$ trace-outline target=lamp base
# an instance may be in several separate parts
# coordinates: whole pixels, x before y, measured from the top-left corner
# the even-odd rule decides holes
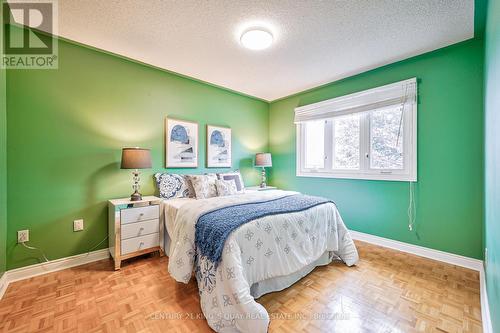
[[[142,200],[142,194],[139,193],[140,186],[139,183],[140,182],[139,171],[138,169],[137,169],[132,172],[133,176],[133,180],[134,182],[132,186],[133,190],[134,188],[134,192],[131,196],[130,200],[133,201],[138,201]]]
[[[140,194],[140,193],[136,191],[131,195],[130,200],[133,201],[138,201],[142,200],[142,194]]]
[[[264,167],[262,167],[261,177],[261,181],[260,188],[265,188],[267,187],[266,180],[266,172]]]

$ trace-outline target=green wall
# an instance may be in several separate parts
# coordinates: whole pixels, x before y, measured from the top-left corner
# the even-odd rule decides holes
[[[119,169],[120,148],[126,146],[151,147],[153,152],[153,169],[143,172],[143,193],[150,194],[156,190],[151,176],[155,171],[164,171],[164,119],[166,115],[200,122],[200,167],[205,163],[205,123],[225,125],[233,128],[233,168],[241,169],[248,185],[258,183],[258,171],[251,166],[254,152],[270,150],[273,154],[274,164],[270,176],[271,183],[285,189],[294,189],[331,198],[336,201],[347,225],[355,230],[476,258],[482,258],[483,180],[483,41],[476,39],[383,67],[274,102],[268,103],[72,43],[60,41],[58,70],[11,70],[7,71],[8,197],[7,269],[38,263],[40,255],[16,245],[16,231],[27,228],[31,230],[31,244],[44,250],[51,260],[84,252],[106,237],[106,199],[129,196],[131,179],[128,171]],[[416,186],[417,212],[416,232],[407,231],[408,183],[400,182],[304,178],[295,176],[295,128],[293,124],[293,111],[296,107],[409,78],[416,76],[419,80],[419,166],[419,180]],[[85,218],[85,231],[76,233],[72,232],[72,220]],[[201,169],[168,170],[189,173],[206,171]]]
[[[485,82],[485,246],[488,250],[486,261],[486,272],[487,288],[493,327],[493,331],[500,332],[500,212],[500,1],[489,1],[486,33]]]
[[[6,142],[7,136],[6,91],[6,75],[5,70],[0,69],[0,278],[6,270],[6,251],[7,219],[7,166],[6,161],[7,155]]]
[[[107,234],[107,199],[130,196],[132,179],[129,171],[119,169],[121,148],[125,146],[151,147],[153,158],[153,170],[143,171],[143,194],[153,194],[155,190],[152,174],[156,171],[164,171],[164,120],[167,115],[199,122],[199,166],[205,165],[205,124],[230,126],[233,130],[233,168],[241,169],[246,182],[257,185],[259,174],[252,164],[253,153],[268,150],[268,104],[261,101],[114,56],[70,43],[59,41],[59,70],[7,70],[8,180],[8,214],[7,257],[8,269],[38,263],[39,254],[16,245],[16,230],[30,229],[30,244],[43,249],[50,260],[82,253],[105,238]],[[72,220],[84,217],[86,229],[82,232],[72,232]],[[204,172],[205,168],[180,170],[185,173]]]
[[[7,166],[6,161],[7,155],[6,138],[7,129],[6,116],[7,118],[6,109],[6,72],[4,69],[0,69],[0,278],[6,270],[6,251],[7,219]],[[0,46],[3,42],[3,24],[0,24]],[[3,0],[0,0],[0,16],[1,18],[3,7]]]
[[[271,103],[270,108],[270,149],[273,155],[273,166],[270,177],[272,184],[280,187],[328,197],[336,202],[347,226],[354,230],[475,258],[482,258],[483,178],[483,41],[475,39],[386,66]],[[419,82],[418,119],[418,182],[415,187],[417,210],[416,232],[409,232],[407,214],[409,185],[405,182],[333,179],[296,177],[296,144],[295,127],[293,123],[294,108],[316,102],[402,80],[417,76]]]

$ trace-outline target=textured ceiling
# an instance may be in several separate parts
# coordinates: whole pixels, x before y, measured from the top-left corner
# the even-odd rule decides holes
[[[462,0],[295,0],[240,1],[236,0],[163,0],[59,0],[59,35],[69,39],[262,99],[273,100],[355,74],[471,38],[474,32],[474,0]],[[251,26],[265,26],[274,33],[275,41],[271,48],[261,51],[251,51],[240,47],[239,38],[242,31]]]

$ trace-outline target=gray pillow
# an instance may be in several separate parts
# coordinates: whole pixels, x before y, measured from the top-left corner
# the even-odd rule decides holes
[[[217,193],[215,182],[218,179],[213,175],[189,175],[188,178],[193,188],[195,193],[195,197],[198,199],[204,199],[218,196]]]
[[[219,196],[226,196],[233,195],[238,193],[237,190],[236,183],[233,179],[231,180],[221,180],[217,179],[215,183],[216,184],[217,194]]]

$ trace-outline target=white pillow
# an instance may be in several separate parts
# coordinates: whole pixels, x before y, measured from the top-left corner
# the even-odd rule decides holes
[[[217,195],[220,196],[225,196],[234,195],[238,193],[236,185],[236,183],[234,179],[228,180],[221,180],[217,179],[215,183],[217,191]]]
[[[197,199],[204,199],[218,196],[217,193],[215,182],[218,179],[213,175],[189,175],[188,178],[193,188],[195,195]]]

